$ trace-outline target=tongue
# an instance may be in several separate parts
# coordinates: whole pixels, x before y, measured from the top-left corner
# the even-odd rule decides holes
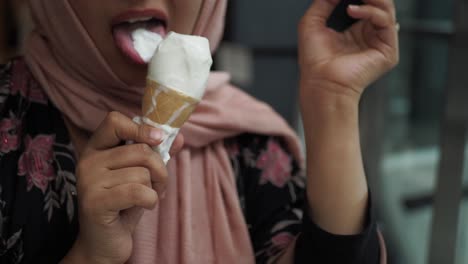
[[[158,23],[142,22],[136,23],[125,23],[117,25],[113,28],[113,32],[114,40],[117,46],[121,51],[125,55],[133,61],[139,64],[147,64],[148,60],[148,55],[145,55],[143,59],[139,53],[134,46],[134,41],[132,35],[134,31],[141,29],[145,31],[156,33],[162,37],[165,35],[165,30],[164,26]],[[156,38],[152,38],[155,43],[149,43],[144,46],[153,45],[155,50],[158,44]]]

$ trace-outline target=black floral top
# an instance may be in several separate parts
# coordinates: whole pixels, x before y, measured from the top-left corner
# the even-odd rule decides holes
[[[61,114],[48,99],[28,70],[23,60],[19,59],[0,67],[0,263],[57,263],[65,256],[72,245],[78,233],[75,167],[76,160],[71,142]],[[296,263],[345,263],[374,264],[379,263],[379,248],[375,224],[369,216],[368,226],[363,233],[355,236],[336,236],[325,232],[311,222],[309,217],[303,217],[305,190],[304,175],[279,138],[249,134],[245,134],[225,141],[231,159],[237,182],[239,198],[246,220],[258,263],[266,263],[283,250],[298,237],[296,251]]]

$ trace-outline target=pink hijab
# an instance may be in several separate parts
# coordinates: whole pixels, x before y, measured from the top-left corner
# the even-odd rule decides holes
[[[281,118],[268,106],[257,101],[229,84],[229,75],[222,73],[213,73],[210,78],[206,95],[190,119],[183,127],[181,132],[185,136],[186,146],[168,165],[170,176],[166,197],[155,210],[145,213],[135,233],[133,256],[129,262],[141,264],[150,263],[254,263],[254,253],[252,249],[247,228],[239,203],[232,167],[223,143],[224,139],[248,132],[280,136],[288,142],[293,153],[300,159],[300,148],[295,134]],[[58,109],[76,125],[89,131],[94,131],[109,111],[116,110],[132,117],[140,112],[143,88],[128,86],[117,77],[100,53],[67,0],[30,0],[30,5],[37,27],[29,39],[25,52],[25,58],[33,74]],[[207,37],[214,51],[219,43],[223,30],[227,0],[205,0],[193,33]]]

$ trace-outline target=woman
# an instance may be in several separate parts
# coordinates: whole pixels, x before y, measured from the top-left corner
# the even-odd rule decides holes
[[[160,144],[162,135],[159,130],[134,124],[130,118],[138,114],[147,67],[139,64],[129,43],[130,28],[143,27],[163,35],[170,31],[207,36],[214,52],[221,37],[226,4],[224,0],[161,0],[121,1],[65,0],[61,1],[33,0],[30,5],[37,28],[28,41],[24,58],[12,61],[0,70],[0,137],[0,213],[0,256],[2,263],[123,263],[272,263],[377,263],[385,258],[383,249],[379,249],[378,233],[369,212],[369,196],[359,147],[358,106],[361,95],[367,86],[393,67],[398,62],[398,45],[394,5],[392,0],[365,0],[364,6],[349,6],[348,13],[360,21],[342,35],[327,28],[325,23],[339,0],[315,0],[301,21],[299,28],[299,46],[301,106],[307,143],[307,183],[303,181],[300,148],[294,134],[282,119],[269,108],[229,85],[227,74],[212,73],[206,96],[182,131],[185,144],[180,136],[173,148],[174,157],[166,168],[157,153],[152,152],[150,147]],[[130,140],[137,143],[131,145],[121,144]]]

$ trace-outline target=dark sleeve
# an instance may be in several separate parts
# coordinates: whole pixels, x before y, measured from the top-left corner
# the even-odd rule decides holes
[[[257,263],[268,263],[277,257],[292,243],[297,239],[295,251],[295,263],[345,263],[374,264],[378,263],[379,247],[376,225],[371,215],[369,205],[367,224],[365,229],[361,234],[353,236],[339,236],[328,233],[313,223],[310,217],[304,214],[304,210],[307,206],[305,196],[305,174],[296,161],[289,152],[287,147],[279,138],[247,134],[228,141],[227,148],[230,155],[236,177],[241,204],[243,209],[254,249]]]
[[[367,210],[365,229],[359,234],[355,235],[335,235],[323,230],[312,221],[310,217],[306,214],[304,218],[301,233],[296,241],[295,254],[295,264],[309,263],[313,260],[319,263],[332,263],[355,264],[376,264],[380,263],[380,243],[377,231],[377,225],[371,213],[371,200]]]

